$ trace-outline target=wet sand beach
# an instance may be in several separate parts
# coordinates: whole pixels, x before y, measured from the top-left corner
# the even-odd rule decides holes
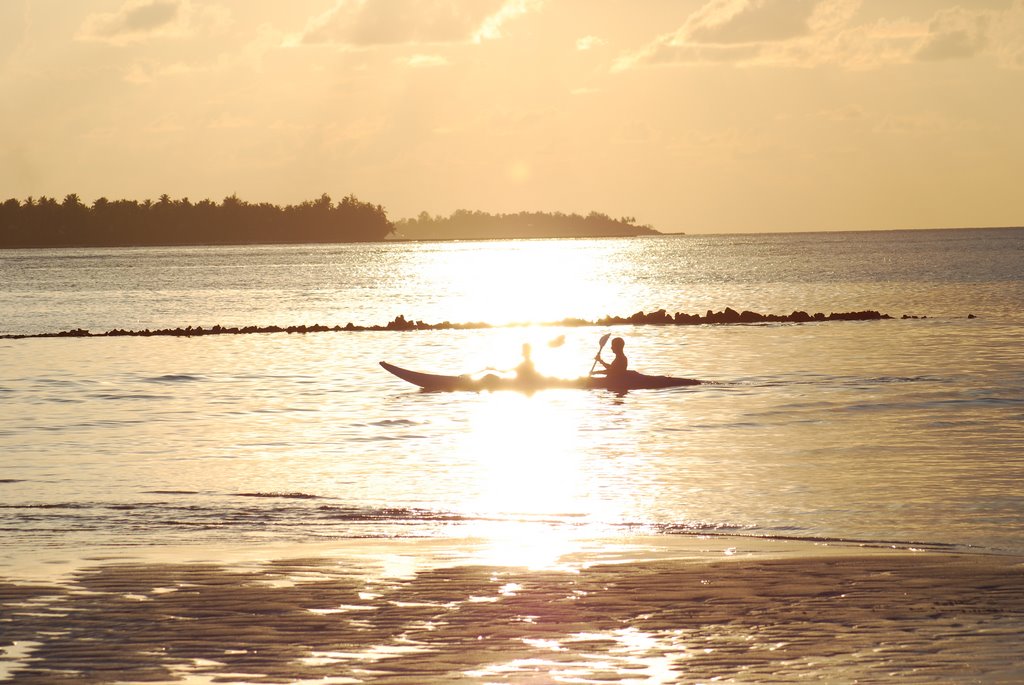
[[[20,683],[111,683],[140,682],[243,683],[636,682],[640,683],[765,682],[1019,682],[1024,676],[1024,560],[1016,557],[715,537],[663,536],[617,544],[585,545],[540,565],[489,562],[486,545],[416,540],[382,541],[298,558],[238,559],[222,563],[169,563],[157,560],[93,560],[61,578],[0,580],[0,678]]]

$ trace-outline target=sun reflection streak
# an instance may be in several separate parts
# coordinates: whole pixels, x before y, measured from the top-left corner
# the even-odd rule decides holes
[[[576,449],[575,424],[555,408],[554,403],[539,395],[532,397],[516,393],[495,393],[486,397],[471,420],[472,433],[466,447],[484,468],[480,505],[484,508],[509,514],[562,516],[573,512],[579,496],[580,456]]]
[[[559,402],[558,392],[544,392],[531,396],[514,393],[498,393],[483,395],[470,422],[471,432],[462,448],[468,452],[464,459],[478,464],[477,481],[458,508],[478,516],[478,521],[470,526],[469,534],[486,541],[485,561],[493,564],[548,568],[559,568],[559,559],[578,547],[584,524],[607,517],[602,505],[590,496],[591,485],[574,412]]]
[[[480,678],[501,677],[543,677],[545,682],[594,682],[607,680],[610,674],[630,673],[629,682],[642,682],[656,684],[679,682],[684,662],[691,657],[682,631],[643,632],[633,626],[609,631],[577,633],[562,639],[522,638],[523,643],[537,651],[536,655],[488,665],[481,669],[466,671],[467,675]],[[557,658],[545,658],[546,653],[558,654]]]
[[[606,270],[602,268],[603,252],[585,249],[572,241],[520,240],[481,244],[473,243],[452,246],[444,251],[444,260],[422,262],[419,269],[425,279],[446,295],[446,299],[457,307],[456,320],[465,321],[481,320],[499,324],[549,321],[580,315],[578,309],[584,303],[614,300],[613,286],[605,276]]]

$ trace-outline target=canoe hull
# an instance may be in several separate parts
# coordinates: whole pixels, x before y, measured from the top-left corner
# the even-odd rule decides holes
[[[505,390],[528,392],[554,388],[601,389],[623,392],[634,390],[693,386],[701,384],[700,380],[665,376],[653,376],[630,371],[622,378],[610,379],[599,376],[566,379],[543,377],[526,380],[489,375],[479,378],[424,373],[408,370],[383,361],[379,364],[386,370],[401,379],[425,390],[438,392],[467,391],[475,392]]]

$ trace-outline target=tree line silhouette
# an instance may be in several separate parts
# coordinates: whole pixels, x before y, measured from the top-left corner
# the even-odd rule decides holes
[[[659,234],[649,225],[637,225],[635,217],[625,217],[614,219],[605,214],[593,211],[586,215],[542,212],[522,212],[511,214],[496,214],[460,209],[447,216],[432,216],[426,212],[421,212],[418,217],[397,222],[396,229],[397,236],[412,239],[465,239],[512,238],[616,237]]]
[[[175,200],[164,194],[156,202],[99,198],[91,206],[83,204],[78,194],[68,194],[61,203],[50,197],[29,198],[22,202],[12,198],[0,204],[0,248],[39,247],[72,247],[287,243],[319,243],[377,241],[385,239],[395,228],[382,206],[363,202],[350,195],[336,203],[325,193],[317,199],[283,207],[268,203],[248,203],[234,195],[227,197],[219,204],[207,199],[193,203],[187,198]]]
[[[50,197],[8,199],[0,205],[0,248],[153,246],[160,245],[218,245],[381,241],[397,231],[400,237],[417,240],[450,239],[614,237],[659,234],[651,226],[637,224],[634,217],[615,219],[603,213],[522,212],[505,215],[460,209],[447,216],[420,213],[418,217],[392,223],[381,205],[363,202],[349,194],[337,203],[326,193],[317,199],[282,207],[269,203],[249,203],[232,194],[219,203],[206,199],[193,203],[187,198],[173,199],[164,193],[156,202],[101,198],[86,206],[77,194],[69,194],[60,202]]]

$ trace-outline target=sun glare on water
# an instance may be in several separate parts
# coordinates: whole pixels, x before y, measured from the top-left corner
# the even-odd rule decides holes
[[[513,515],[538,516],[567,514],[578,510],[580,471],[580,456],[575,447],[575,423],[563,420],[552,401],[540,396],[529,396],[518,393],[497,392],[488,397],[488,401],[477,406],[472,421],[471,435],[464,445],[482,465],[480,504],[488,509]]]
[[[456,442],[460,463],[470,465],[473,476],[456,508],[476,520],[466,532],[484,542],[486,563],[552,568],[576,549],[593,523],[615,521],[622,515],[598,493],[608,490],[596,479],[583,423],[587,413],[585,398],[576,391],[545,390],[532,394],[509,392],[482,393],[472,407],[466,431]],[[537,324],[572,318],[595,318],[615,309],[617,279],[609,273],[608,246],[600,241],[515,240],[458,243],[445,246],[444,261],[422,253],[419,265],[421,275],[451,308],[450,321]],[[457,357],[440,363],[451,365],[454,373],[510,375],[520,361],[523,343],[530,343],[536,371],[545,376],[572,379],[588,374],[601,332],[580,328],[535,326],[496,328],[464,340]]]
[[[445,250],[443,261],[425,260],[420,266],[425,277],[434,284],[435,290],[459,308],[452,315],[452,321],[484,321],[495,324],[541,322],[550,322],[568,317],[590,315],[583,307],[613,300],[603,261],[604,252],[577,241],[522,240],[514,241],[467,243]]]
[[[470,434],[462,444],[466,460],[478,464],[476,488],[468,493],[458,508],[483,520],[470,530],[471,535],[485,539],[488,548],[484,561],[502,565],[522,565],[535,568],[556,566],[560,557],[574,550],[574,540],[579,537],[578,524],[604,518],[605,514],[590,496],[591,483],[586,472],[586,462],[578,436],[579,427],[568,408],[559,404],[559,390],[530,396],[517,393],[494,392],[477,406],[471,421]]]

